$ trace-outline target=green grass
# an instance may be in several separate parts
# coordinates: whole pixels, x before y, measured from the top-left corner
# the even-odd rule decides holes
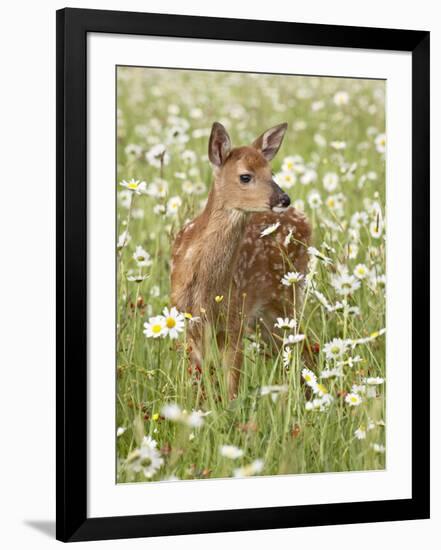
[[[360,362],[343,366],[341,378],[319,378],[324,367],[335,368],[335,361],[326,361],[324,346],[334,338],[355,340],[366,337],[385,327],[385,289],[381,277],[385,272],[384,210],[385,202],[385,155],[376,146],[376,137],[385,131],[384,108],[385,83],[378,81],[129,68],[118,68],[118,144],[117,151],[118,235],[128,228],[130,237],[117,252],[117,426],[126,430],[117,437],[118,482],[158,480],[175,476],[181,479],[228,477],[237,469],[258,459],[264,461],[261,475],[384,469],[386,455],[371,446],[385,443],[385,383],[376,386],[375,397],[359,391],[362,403],[351,407],[344,399],[354,384],[361,385],[366,377],[385,377],[385,336],[379,335],[348,350],[342,359],[359,356]],[[309,365],[334,401],[324,410],[307,410],[306,403],[314,397],[301,380],[303,342],[292,347],[294,354],[287,368],[280,355],[271,357],[258,347],[260,334],[246,340],[244,365],[238,398],[230,403],[225,392],[225,374],[214,342],[200,373],[192,373],[185,349],[185,330],[177,340],[145,338],[143,323],[169,306],[170,247],[178,228],[201,209],[212,181],[206,150],[211,123],[216,120],[224,123],[235,145],[247,144],[272,125],[287,121],[290,127],[272,168],[278,174],[286,157],[300,154],[306,167],[315,171],[318,179],[306,185],[299,181],[287,191],[293,201],[302,200],[313,227],[313,244],[332,264],[313,259],[315,272],[306,289],[306,301],[300,315],[298,331],[314,346],[313,365]],[[323,294],[331,306],[344,299],[332,285],[334,275],[345,269],[351,274],[357,264],[365,264],[371,274],[347,298],[347,307],[329,312],[314,295],[314,288]],[[150,479],[133,469],[135,454],[145,434],[154,438],[164,463]],[[167,197],[161,198],[127,193],[119,182],[133,178],[149,184],[161,176],[169,185]],[[174,403],[186,411],[200,410],[209,412],[198,429],[161,417],[163,406]],[[156,143],[167,143],[168,164],[152,167],[144,156]],[[174,216],[154,212],[154,208],[179,195],[183,202]],[[138,268],[132,255],[139,244],[151,255],[151,266]],[[227,443],[243,450],[243,456],[235,460],[223,457],[218,449]],[[323,176],[330,171],[339,175],[338,189],[328,193],[323,185]],[[288,390],[273,400],[271,395],[261,395],[261,388],[270,385],[286,385]],[[323,204],[312,209],[307,200],[312,190],[319,190]],[[181,183],[188,180],[200,186],[199,194],[186,194]],[[349,101],[337,106],[333,96],[340,91],[348,92]],[[350,222],[357,211],[367,217],[356,230]],[[371,422],[371,428],[360,441],[353,432]],[[170,129],[177,126],[188,141],[180,144]],[[149,277],[140,283],[129,281],[126,276],[141,273]],[[194,162],[187,162],[181,153],[187,149],[196,153]],[[377,238],[369,227],[382,224],[383,234]],[[354,258],[348,253],[350,242],[359,250]],[[334,210],[329,195],[342,204],[340,209]],[[335,149],[335,140],[347,143],[345,149]],[[358,308],[355,313],[348,312],[349,306]]]

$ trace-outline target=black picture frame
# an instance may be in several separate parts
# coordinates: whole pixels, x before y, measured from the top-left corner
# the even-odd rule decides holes
[[[429,401],[427,393],[421,400],[419,380],[423,377],[427,388],[429,372],[429,32],[310,24],[78,9],[67,9],[57,11],[57,106],[57,141],[56,164],[57,190],[57,446],[56,538],[62,541],[77,541],[294,527],[429,518]],[[412,53],[412,374],[412,495],[410,499],[186,513],[96,518],[87,518],[87,204],[86,37],[91,32],[274,43],[349,48],[404,51]]]

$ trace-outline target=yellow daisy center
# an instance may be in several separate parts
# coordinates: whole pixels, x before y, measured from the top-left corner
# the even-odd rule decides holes
[[[128,183],[127,187],[130,189],[134,190],[137,189],[137,183]]]
[[[162,329],[162,326],[159,324],[153,324],[151,328],[152,332],[156,334],[160,333]]]
[[[176,326],[176,322],[174,318],[170,317],[168,317],[166,321],[166,324],[167,328],[171,329],[175,327]]]

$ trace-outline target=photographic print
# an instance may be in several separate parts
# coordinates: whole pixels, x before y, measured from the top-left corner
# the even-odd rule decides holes
[[[116,482],[123,483],[381,470],[386,468],[385,429],[386,357],[385,353],[386,273],[385,165],[386,161],[385,80],[117,66],[116,71],[116,275]]]

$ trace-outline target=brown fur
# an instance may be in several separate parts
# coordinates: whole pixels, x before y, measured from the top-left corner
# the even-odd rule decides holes
[[[173,245],[171,278],[172,290],[172,303],[180,310],[202,318],[202,322],[193,324],[190,333],[193,362],[199,363],[203,358],[204,334],[207,323],[216,326],[218,343],[224,352],[224,362],[228,370],[228,388],[230,399],[237,394],[242,358],[242,338],[246,327],[261,321],[267,340],[271,339],[270,333],[277,316],[292,315],[293,299],[292,289],[283,286],[280,281],[286,272],[292,270],[306,272],[307,264],[306,246],[309,242],[311,231],[306,217],[292,208],[278,214],[270,210],[287,197],[273,181],[269,161],[279,148],[286,126],[282,125],[268,130],[250,146],[231,149],[228,135],[223,127],[215,122],[210,138],[209,155],[214,168],[214,181],[205,209],[179,232]],[[274,236],[260,238],[262,229],[279,220],[281,225]],[[243,184],[240,180],[240,174],[253,174],[252,182]],[[293,238],[287,247],[283,242],[291,229]],[[215,302],[215,296],[224,296],[222,303]],[[297,307],[301,301],[300,290],[296,296]]]

